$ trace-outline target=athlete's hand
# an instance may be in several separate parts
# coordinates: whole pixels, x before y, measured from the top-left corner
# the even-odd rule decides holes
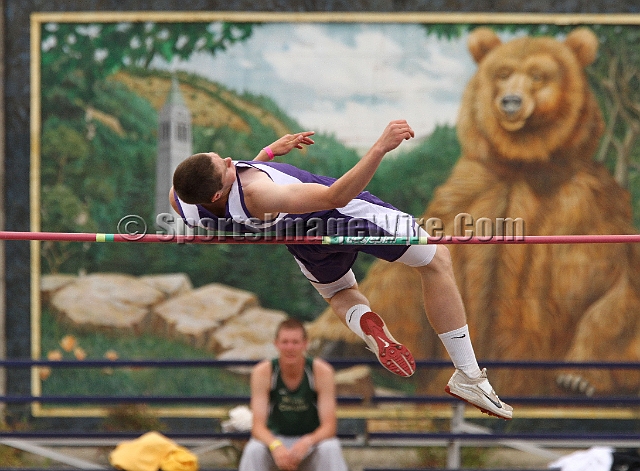
[[[303,145],[311,145],[315,143],[310,137],[315,133],[312,131],[306,131],[293,134],[287,134],[276,141],[269,146],[276,156],[284,155],[291,151],[294,148],[303,149]]]
[[[283,471],[296,471],[299,463],[292,455],[289,449],[282,445],[274,449],[271,453],[275,463],[278,468]]]
[[[376,143],[382,149],[384,153],[391,151],[398,147],[403,140],[407,140],[414,137],[414,132],[407,122],[406,120],[394,120],[389,123]]]
[[[305,435],[295,442],[289,450],[293,459],[293,463],[297,468],[302,461],[306,456],[310,449],[313,445],[313,439],[309,435]]]

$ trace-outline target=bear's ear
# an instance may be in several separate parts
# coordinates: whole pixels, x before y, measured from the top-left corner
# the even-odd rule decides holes
[[[593,63],[595,59],[599,45],[599,41],[596,35],[590,29],[584,28],[579,28],[572,31],[565,39],[565,43],[574,53],[580,64],[585,67]]]
[[[473,30],[470,34],[467,42],[469,51],[477,64],[486,56],[486,54],[497,46],[501,44],[501,40],[492,29],[484,27],[480,27]]]

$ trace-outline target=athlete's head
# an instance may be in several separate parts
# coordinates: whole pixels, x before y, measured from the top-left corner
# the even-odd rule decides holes
[[[235,174],[233,170],[233,164],[230,158],[222,159],[217,153],[212,152],[208,153],[200,153],[190,156],[177,166],[173,176],[173,184],[174,190],[182,201],[189,204],[205,204],[214,201],[220,197],[222,193],[235,179]]]
[[[274,344],[279,353],[279,357],[281,365],[290,364],[297,364],[304,356],[308,346],[307,335],[306,331],[302,323],[295,319],[287,319],[281,322],[277,328],[275,340]]]
[[[298,320],[294,318],[287,318],[280,323],[277,328],[275,338],[278,339],[279,335],[282,330],[298,330],[302,333],[302,337],[305,341],[307,338],[307,333],[303,323]]]

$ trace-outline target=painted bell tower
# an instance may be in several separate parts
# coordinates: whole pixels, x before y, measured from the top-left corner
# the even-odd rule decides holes
[[[171,87],[165,103],[159,112],[158,123],[158,145],[156,171],[155,214],[168,213],[174,214],[168,199],[168,194],[172,185],[172,176],[177,166],[185,159],[192,154],[192,116],[184,101],[177,78],[173,76]]]

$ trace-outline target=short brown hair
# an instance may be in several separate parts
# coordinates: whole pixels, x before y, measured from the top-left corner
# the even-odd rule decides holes
[[[275,338],[277,339],[279,334],[281,330],[285,329],[296,330],[301,330],[303,334],[303,338],[307,341],[307,331],[302,322],[294,318],[288,318],[280,322],[276,330]]]
[[[222,188],[221,176],[214,166],[210,154],[202,153],[198,153],[189,157],[179,164],[174,172],[173,179],[173,184],[174,190],[182,201],[188,204],[205,204],[210,202],[214,194]]]

